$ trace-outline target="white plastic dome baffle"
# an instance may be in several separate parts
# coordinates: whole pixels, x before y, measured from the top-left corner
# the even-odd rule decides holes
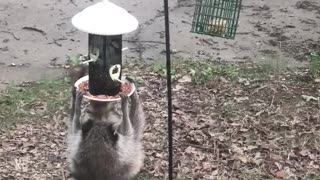
[[[109,0],[104,0],[86,8],[82,11],[77,14],[72,18],[72,25],[81,31],[91,34],[102,35],[119,35],[128,33],[133,31],[137,29],[138,25],[138,20],[124,9],[118,6],[113,3],[109,2]]]

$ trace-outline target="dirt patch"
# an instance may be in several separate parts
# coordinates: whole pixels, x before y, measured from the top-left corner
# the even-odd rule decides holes
[[[317,2],[307,1],[298,1],[295,6],[296,6],[297,9],[302,9],[310,11],[317,11],[318,14],[320,14],[320,8],[319,4],[315,3]]]
[[[295,59],[302,61],[308,61],[309,59],[310,53],[314,51],[320,52],[320,40],[314,41],[316,40],[309,39],[301,42],[294,42],[284,43],[283,46],[284,51],[288,54],[292,54]]]

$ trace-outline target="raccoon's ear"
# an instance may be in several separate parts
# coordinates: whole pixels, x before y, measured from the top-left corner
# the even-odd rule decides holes
[[[86,136],[91,129],[92,129],[93,125],[93,120],[89,119],[82,125],[82,135],[85,136]]]

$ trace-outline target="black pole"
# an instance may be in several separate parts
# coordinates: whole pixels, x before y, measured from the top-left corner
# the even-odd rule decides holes
[[[169,13],[168,0],[164,0],[165,18],[165,22],[166,42],[166,58],[167,78],[167,90],[168,110],[168,155],[169,167],[168,165],[169,180],[173,180],[173,139],[172,120],[172,106],[171,77],[171,66],[170,47],[170,37],[169,18]]]

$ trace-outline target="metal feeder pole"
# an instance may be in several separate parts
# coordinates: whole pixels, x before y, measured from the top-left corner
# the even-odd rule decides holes
[[[111,96],[115,95],[119,93],[121,89],[121,83],[117,81],[112,80],[110,76],[109,71],[110,67],[117,64],[122,65],[122,35],[106,36],[91,34],[89,34],[89,57],[91,59],[90,54],[99,55],[97,61],[89,63],[89,92],[93,95],[107,95]],[[120,80],[121,78],[121,68],[116,70],[120,72]]]
[[[167,79],[167,100],[168,118],[167,122],[168,130],[168,172],[169,180],[173,180],[173,137],[172,108],[172,88],[171,69],[171,65],[170,44],[170,28],[169,13],[169,9],[168,0],[164,0],[165,23],[165,27],[166,45],[166,59]]]

